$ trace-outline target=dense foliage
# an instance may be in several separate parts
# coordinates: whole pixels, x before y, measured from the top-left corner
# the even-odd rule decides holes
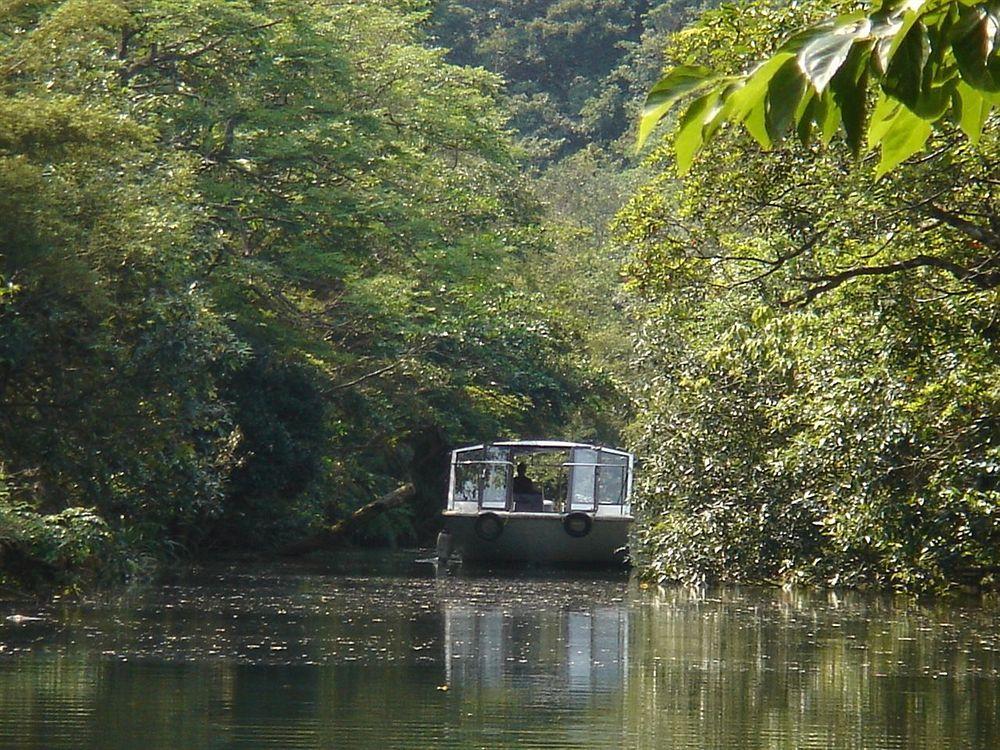
[[[627,134],[629,144],[636,101],[657,75],[664,33],[679,28],[703,2],[696,0],[457,0],[443,0],[436,4],[434,16],[436,39],[449,50],[449,58],[462,64],[482,66],[503,76],[515,126],[522,136],[522,144],[540,165],[549,165],[595,143],[606,148]]]
[[[0,574],[31,583],[142,574],[165,558],[213,548],[262,549],[295,539],[409,478],[419,487],[416,506],[383,516],[365,531],[372,542],[426,539],[440,506],[444,456],[457,443],[511,434],[614,441],[633,413],[626,432],[641,457],[639,555],[648,574],[660,580],[747,580],[888,585],[917,591],[995,582],[1000,566],[1000,391],[998,387],[1000,252],[995,8],[970,2],[891,4],[826,23],[830,10],[853,12],[853,4],[749,2],[694,14],[696,2],[334,0],[33,0],[0,6]],[[656,142],[644,165],[629,163],[638,100],[663,65],[670,71],[649,97],[641,135]],[[678,122],[671,107],[688,93],[695,96]]]
[[[906,161],[881,179],[853,160],[849,134],[835,147],[788,145],[765,154],[746,132],[720,131],[680,184],[669,173],[683,125],[667,134],[651,157],[662,171],[638,191],[620,219],[620,236],[634,251],[631,268],[642,327],[637,359],[637,414],[632,436],[645,459],[641,503],[645,520],[640,536],[649,572],[660,579],[798,581],[938,590],[957,584],[995,584],[1000,565],[1000,305],[1000,211],[996,190],[1000,148],[996,118],[989,117],[977,147],[947,127],[931,137],[928,155]],[[826,12],[820,2],[795,8],[755,3],[706,13],[695,26],[669,40],[668,62],[738,72],[792,30]]]
[[[416,519],[394,514],[369,533],[389,540],[412,535],[437,506],[442,450],[454,442],[500,435],[592,430],[594,407],[608,389],[585,368],[575,321],[540,290],[532,275],[550,249],[539,206],[521,176],[495,75],[446,63],[443,52],[423,45],[426,10],[423,3],[176,0],[55,0],[5,4],[0,12],[0,373],[0,465],[4,473],[2,548],[6,555],[53,560],[53,577],[94,545],[75,542],[54,557],[44,550],[51,534],[111,535],[111,546],[135,560],[217,544],[254,548],[279,541],[373,497],[409,475],[420,480],[425,505]]]

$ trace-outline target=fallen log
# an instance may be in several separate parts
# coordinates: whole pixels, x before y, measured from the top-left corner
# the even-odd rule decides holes
[[[415,486],[411,483],[407,483],[388,494],[363,506],[346,518],[322,529],[314,535],[292,543],[279,550],[281,556],[300,556],[339,544],[355,529],[377,516],[388,510],[403,505],[415,496]]]

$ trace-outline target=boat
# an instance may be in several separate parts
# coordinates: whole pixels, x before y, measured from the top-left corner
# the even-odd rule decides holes
[[[631,504],[634,456],[626,451],[598,445],[550,440],[522,440],[473,445],[456,449],[451,454],[449,491],[444,516],[444,528],[438,540],[437,558],[444,560],[456,555],[465,563],[513,562],[605,565],[620,564],[626,560],[629,529],[632,523]]]

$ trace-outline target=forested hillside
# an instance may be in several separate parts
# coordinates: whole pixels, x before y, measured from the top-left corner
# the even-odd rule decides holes
[[[699,0],[443,0],[435,5],[433,39],[449,50],[449,59],[464,65],[482,66],[503,76],[513,123],[521,137],[521,144],[538,164],[547,165],[591,145],[607,148],[621,140],[619,151],[628,151],[634,142],[632,132],[637,106],[659,72],[665,33],[679,29],[701,5],[710,5]]]

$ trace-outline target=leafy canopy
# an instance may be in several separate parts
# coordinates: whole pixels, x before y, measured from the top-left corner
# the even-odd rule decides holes
[[[817,139],[827,145],[840,129],[854,154],[881,147],[881,158],[876,171],[879,177],[924,147],[935,125],[955,124],[976,144],[991,112],[1000,102],[1000,1],[974,2],[967,0],[886,0],[868,11],[842,14],[792,34],[771,56],[744,75],[723,75],[703,66],[683,65],[673,68],[649,92],[641,114],[638,137],[640,147],[677,102],[693,95],[682,116],[674,144],[678,172],[684,174],[707,141],[726,123],[741,123],[765,150],[793,132],[804,145]]]

